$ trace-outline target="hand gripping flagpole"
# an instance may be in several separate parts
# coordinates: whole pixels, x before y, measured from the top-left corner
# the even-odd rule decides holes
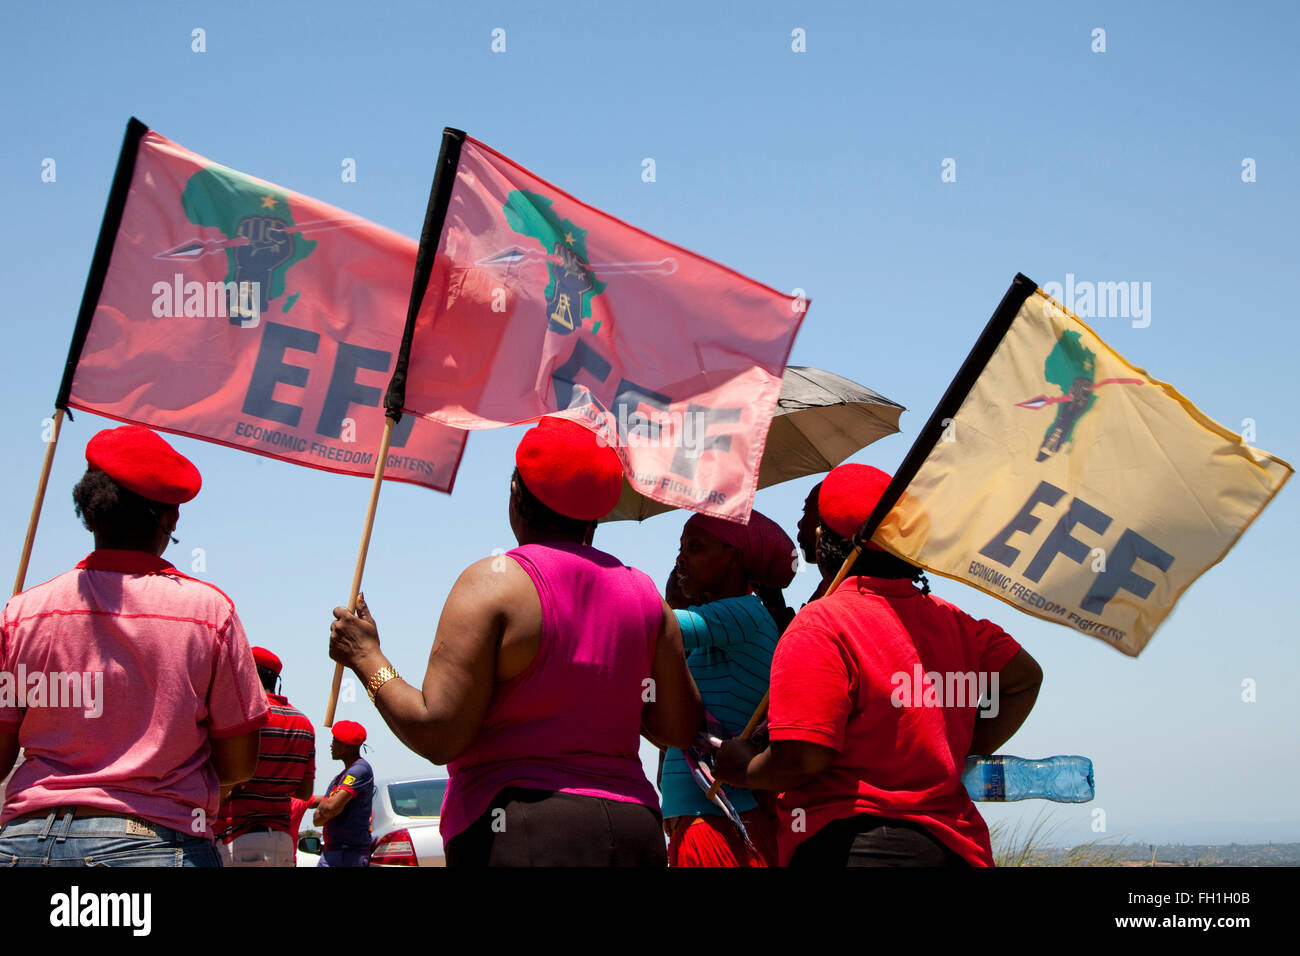
[[[830,594],[839,587],[882,521],[893,508],[943,434],[947,422],[953,420],[975,383],[1006,334],[1026,299],[1035,292],[1037,284],[1022,274],[1018,274],[954,378],[877,504],[853,539],[853,547],[833,581],[822,594]],[[766,692],[738,739],[748,739],[767,711],[769,696]],[[707,795],[711,798],[721,783],[716,782]]]
[[[375,515],[393,430],[396,423],[393,417],[386,417],[385,428],[383,433],[359,549],[347,605],[350,611],[355,612],[374,522]],[[343,674],[343,664],[336,663],[324,724],[327,728],[332,726]]]
[[[22,592],[63,418],[67,410],[72,383],[102,289],[130,186],[140,141],[149,128],[132,116],[128,122],[83,295],[55,405],[56,410],[14,584],[13,594]]]
[[[431,274],[451,196],[465,132],[448,127],[444,130],[417,256],[408,313],[394,370],[385,398],[386,421],[348,602],[349,611],[355,612],[393,429],[401,418],[405,397],[405,385],[414,327]],[[343,674],[343,665],[336,662],[324,725],[332,727]]]

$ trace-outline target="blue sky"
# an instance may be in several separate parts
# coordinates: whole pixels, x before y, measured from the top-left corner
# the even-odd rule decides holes
[[[0,155],[8,373],[0,382],[8,458],[0,523],[15,568],[55,395],[126,119],[132,115],[199,154],[418,236],[442,126],[456,125],[589,203],[782,290],[805,289],[813,301],[790,362],[829,368],[906,405],[902,431],[853,459],[894,470],[1017,270],[1042,283],[1076,280],[1151,283],[1149,326],[1112,316],[1089,321],[1113,347],[1235,431],[1252,418],[1259,446],[1293,463],[1300,458],[1293,391],[1298,340],[1289,285],[1298,249],[1296,8],[1288,4],[932,4],[863,10],[859,4],[351,4],[23,4],[7,11],[0,98],[7,133]],[[1039,659],[1047,676],[1035,712],[1005,750],[1027,756],[1080,753],[1096,761],[1097,801],[1051,809],[1062,843],[1098,838],[1211,842],[1300,839],[1297,718],[1288,683],[1300,663],[1289,587],[1298,509],[1287,488],[1220,565],[1195,584],[1140,658],[1132,661],[1094,639],[1033,619],[952,581],[934,580],[935,592],[1004,626]],[[206,553],[206,576],[233,596],[251,639],[282,654],[287,695],[320,724],[332,668],[325,651],[331,607],[345,601],[370,484],[177,438],[205,475],[205,492],[185,509],[170,558],[187,571],[193,547]],[[389,657],[418,684],[443,599],[461,568],[511,545],[505,498],[519,428],[471,434],[454,496],[389,484],[381,499],[365,587]],[[92,547],[68,497],[83,468],[83,443],[107,422],[84,414],[64,428],[28,582],[61,573]],[[661,580],[674,561],[682,514],[601,528],[595,543]],[[419,775],[428,767],[389,734],[363,694],[338,713],[370,727],[378,776]],[[760,492],[756,507],[793,531],[810,479]],[[1032,819],[1041,805],[983,806],[989,821]],[[787,594],[795,607],[815,585],[807,571]],[[334,773],[323,732],[318,779]],[[357,182],[341,181],[342,159],[356,159]],[[492,53],[492,29],[505,29],[506,52]],[[192,29],[206,30],[206,53],[192,51]],[[1242,702],[1242,680],[1256,680],[1256,702]],[[56,181],[41,181],[43,159],[56,160]],[[656,181],[641,181],[644,158],[655,159]],[[806,53],[791,51],[794,29],[805,31]],[[1094,808],[1105,809],[1105,832],[1092,831]],[[946,158],[955,162],[956,182],[941,181]],[[1105,52],[1093,52],[1095,28],[1105,29]],[[1255,182],[1242,181],[1245,159],[1254,159]]]

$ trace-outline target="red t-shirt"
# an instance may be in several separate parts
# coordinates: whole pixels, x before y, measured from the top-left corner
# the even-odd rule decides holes
[[[991,675],[1003,669],[1021,646],[993,623],[976,620],[949,603],[922,592],[908,580],[849,576],[836,591],[803,608],[778,643],[772,666],[769,715],[770,739],[806,741],[836,750],[832,763],[804,786],[780,795],[780,864],[787,865],[799,844],[834,820],[866,814],[916,822],[973,865],[993,865],[988,829],[959,779],[977,721],[978,690],[994,690]]]
[[[259,731],[259,757],[253,777],[233,789],[228,799],[221,803],[214,829],[218,839],[228,843],[257,826],[288,833],[293,833],[291,799],[304,779],[313,780],[315,775],[315,731],[308,718],[282,695],[266,692],[270,709],[268,723]]]

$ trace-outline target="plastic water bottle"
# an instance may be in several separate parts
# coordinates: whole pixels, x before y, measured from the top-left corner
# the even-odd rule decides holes
[[[1043,799],[1056,802],[1073,803],[1088,802],[1094,798],[1094,781],[1092,760],[1081,756],[1055,756],[1043,759],[1029,759],[1007,755],[967,756],[962,777],[963,783],[973,801],[1015,801],[1027,799]]]

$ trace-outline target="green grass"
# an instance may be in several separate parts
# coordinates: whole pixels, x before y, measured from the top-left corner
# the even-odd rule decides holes
[[[1110,842],[1117,838],[1104,838],[1063,850],[1055,846],[1052,839],[1061,827],[1061,822],[1051,822],[1048,809],[1043,807],[1028,825],[1019,820],[1010,830],[1003,820],[990,827],[990,835],[994,851],[995,864],[1000,867],[1009,866],[1116,866],[1128,858],[1127,850]]]

